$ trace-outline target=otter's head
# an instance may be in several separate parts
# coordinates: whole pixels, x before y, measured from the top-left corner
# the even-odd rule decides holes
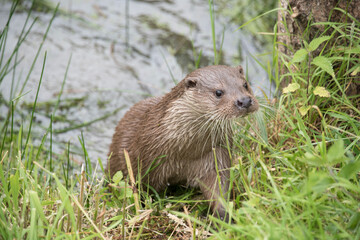
[[[185,90],[184,95],[190,100],[192,108],[202,114],[210,113],[222,119],[231,119],[244,116],[257,110],[258,110],[259,106],[258,102],[254,95],[248,82],[246,81],[242,66],[234,67],[222,66],[218,65],[216,66],[210,66],[196,70],[188,75],[184,80]]]

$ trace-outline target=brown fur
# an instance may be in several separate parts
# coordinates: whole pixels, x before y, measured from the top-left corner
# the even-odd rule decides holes
[[[222,218],[226,214],[225,209],[219,200],[220,195],[224,196],[228,190],[230,161],[229,153],[226,147],[226,138],[231,142],[232,136],[231,123],[234,118],[244,116],[258,109],[258,103],[250,88],[246,89],[244,85],[246,81],[241,67],[215,66],[209,66],[195,71],[189,74],[165,96],[146,99],[134,105],[125,115],[117,125],[110,149],[111,157],[106,168],[112,177],[120,169],[126,176],[128,173],[123,152],[125,148],[129,153],[134,174],[141,173],[143,183],[147,183],[157,191],[162,191],[168,184],[185,184],[192,187],[200,187],[206,199],[216,199],[210,205],[213,210],[218,212]],[[251,100],[251,104],[248,108],[239,107],[239,101],[245,97]],[[219,171],[222,194],[218,185],[214,153],[214,149]],[[220,97],[216,96],[216,90],[222,90],[224,94]]]

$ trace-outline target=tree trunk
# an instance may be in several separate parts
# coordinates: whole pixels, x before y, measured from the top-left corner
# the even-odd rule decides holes
[[[287,9],[278,12],[278,41],[284,44],[278,44],[279,52],[291,57],[296,51],[303,47],[303,40],[309,43],[312,40],[322,34],[325,30],[325,25],[312,25],[309,27],[310,24],[322,22],[333,22],[350,23],[354,21],[344,13],[334,8],[338,8],[342,9],[350,15],[360,21],[360,0],[326,0],[280,0],[280,4],[282,8]],[[357,75],[357,80],[351,88],[353,92],[349,95],[359,94],[360,90],[359,75]],[[320,52],[323,49],[319,47],[317,51],[312,52],[312,57],[316,57]],[[285,86],[289,83],[290,79],[284,79],[281,83],[281,87]],[[282,75],[285,72],[285,68],[280,67]],[[327,32],[326,35],[331,35],[332,32]],[[350,43],[340,43],[344,46]],[[310,28],[306,31],[304,30]]]

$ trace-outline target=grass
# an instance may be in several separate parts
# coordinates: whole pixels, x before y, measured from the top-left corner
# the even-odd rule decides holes
[[[36,114],[38,91],[28,117],[18,103],[22,98],[24,85],[17,91],[15,79],[17,66],[19,61],[17,51],[35,23],[28,25],[28,18],[13,54],[5,59],[7,27],[0,34],[0,85],[6,75],[13,74],[11,97],[9,101],[1,97],[0,104],[9,111],[1,117],[0,182],[0,239],[73,239],[112,238],[145,239],[149,238],[199,239],[203,238],[220,239],[360,239],[360,143],[360,131],[359,96],[346,95],[349,84],[354,80],[354,73],[359,66],[360,26],[357,22],[347,24],[323,23],[328,29],[313,43],[304,44],[304,48],[292,58],[273,53],[273,63],[281,59],[288,71],[285,75],[274,74],[268,77],[278,84],[285,77],[292,77],[292,84],[286,87],[276,101],[263,100],[261,111],[241,123],[237,123],[235,144],[232,154],[234,165],[231,169],[233,189],[230,200],[226,203],[233,221],[232,225],[209,215],[207,204],[195,190],[169,189],[164,193],[150,195],[137,184],[139,198],[134,193],[134,185],[118,173],[107,186],[107,180],[96,172],[104,172],[101,160],[95,166],[91,164],[86,148],[86,141],[82,134],[79,138],[84,155],[84,162],[81,168],[74,164],[70,156],[71,144],[64,146],[66,150],[62,155],[52,152],[52,139],[55,132],[52,125],[60,99],[50,103],[51,121],[39,144],[35,144],[36,137],[32,132],[33,118]],[[323,50],[318,60],[311,52],[322,47],[321,43],[331,46]],[[43,72],[46,71],[46,54],[43,58]],[[16,124],[19,114],[22,119],[20,126]],[[38,90],[41,87],[42,74],[39,78]],[[212,10],[212,1],[209,1],[210,13]],[[31,66],[27,76],[33,72]],[[11,22],[13,7],[9,18]]]

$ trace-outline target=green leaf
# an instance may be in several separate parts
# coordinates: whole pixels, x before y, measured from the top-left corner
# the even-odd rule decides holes
[[[322,36],[324,37],[320,37],[312,40],[309,45],[309,51],[313,51],[317,49],[320,45],[322,43],[325,41],[329,40],[332,37],[328,36]]]
[[[242,204],[247,205],[252,207],[256,207],[260,205],[260,199],[256,197],[252,197],[251,199],[250,197],[250,200],[242,202],[244,203]]]
[[[112,179],[115,184],[117,185],[123,178],[123,173],[121,171],[117,171],[119,172],[116,172]]]
[[[357,66],[353,72],[352,71],[351,76],[353,76],[357,75],[358,72],[360,72],[360,66]]]
[[[305,47],[305,49],[309,49],[309,43],[308,45],[307,41],[303,40],[303,43]]]
[[[38,193],[32,190],[30,190],[28,191],[30,198],[30,200],[32,208],[35,208],[37,213],[38,213],[40,217],[43,222],[47,223],[47,220],[44,214],[44,212],[39,198],[37,194]]]
[[[360,54],[360,46],[357,47],[345,50],[345,53],[350,54],[348,53],[352,54],[352,53],[356,54]]]
[[[305,116],[311,107],[312,106],[307,106],[303,105],[305,106],[301,106],[299,109],[300,114],[303,116]]]
[[[300,161],[310,165],[317,166],[323,166],[325,165],[325,161],[322,157],[317,154],[309,153],[311,152],[306,152],[303,157],[297,159]]]
[[[28,239],[36,239],[37,235],[38,235],[37,232],[37,226],[36,222],[37,224],[36,218],[37,220],[36,214],[37,216],[36,212],[36,208],[31,208],[30,220],[29,235]]]
[[[57,185],[57,189],[62,202],[63,202],[65,210],[67,211],[70,218],[70,221],[73,229],[76,229],[76,222],[74,210],[72,204],[71,206],[70,197],[69,199],[70,194],[67,190],[61,183],[58,177],[54,174],[52,174],[52,178],[53,176]]]
[[[312,64],[313,64],[319,67],[323,70],[329,74],[334,78],[335,78],[335,76],[332,64],[329,58],[327,58],[323,56],[319,56],[315,58],[314,58],[312,62]]]
[[[296,51],[291,62],[294,63],[299,62],[303,62],[301,61],[305,60],[306,56],[308,55],[308,51],[305,49],[301,49],[297,51]]]
[[[18,210],[19,206],[18,205],[18,199],[20,191],[20,185],[21,183],[19,181],[19,173],[20,172],[16,171],[16,174],[10,176],[10,191],[13,198],[13,203],[16,210]]]
[[[353,162],[351,162],[343,167],[342,168],[339,173],[338,176],[342,177],[346,179],[350,179],[351,178],[360,171],[360,160]]]
[[[332,165],[342,162],[343,162],[348,159],[347,158],[345,155],[345,152],[344,143],[342,139],[338,139],[329,149],[327,153],[327,161]]]
[[[334,182],[334,181],[327,173],[323,172],[313,172],[311,173],[310,173],[306,183],[305,186],[305,191],[309,193],[312,192],[316,194],[320,194],[330,187],[331,187]]]
[[[298,83],[290,83],[288,86],[283,89],[283,93],[287,93],[294,92],[301,87],[300,86]]]
[[[330,93],[323,87],[317,86],[314,90],[313,92],[314,94],[319,96],[322,97],[330,97]]]
[[[352,230],[355,230],[357,225],[359,224],[360,220],[360,212],[354,212],[347,225],[347,229],[348,228]]]
[[[107,220],[104,221],[107,222],[111,222],[121,220],[123,220],[124,216],[122,215],[124,214],[118,213],[120,215],[117,215]]]
[[[119,181],[119,186],[121,189],[119,192],[119,198],[125,198],[126,195],[126,198],[132,198],[133,196],[133,190],[128,186],[130,185],[124,182],[126,181],[122,181],[120,183]]]

